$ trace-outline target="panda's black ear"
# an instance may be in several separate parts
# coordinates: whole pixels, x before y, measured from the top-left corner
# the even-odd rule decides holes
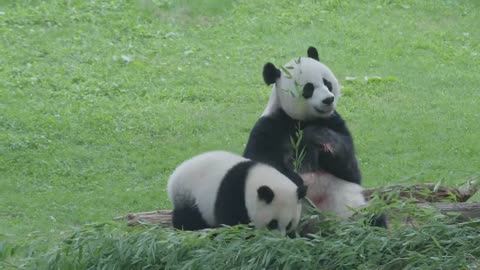
[[[260,186],[257,191],[258,197],[259,199],[264,201],[268,204],[269,204],[273,201],[274,195],[273,190],[267,186]]]
[[[318,61],[319,61],[319,57],[318,52],[316,48],[312,46],[310,46],[307,51],[307,54],[309,58],[312,58]]]
[[[275,83],[278,78],[280,78],[281,74],[281,71],[274,66],[275,65],[271,63],[267,63],[264,65],[263,72],[263,77],[266,84],[269,85]]]
[[[304,198],[306,195],[308,187],[305,185],[300,185],[299,187],[298,185],[297,192],[297,196],[299,200]]]

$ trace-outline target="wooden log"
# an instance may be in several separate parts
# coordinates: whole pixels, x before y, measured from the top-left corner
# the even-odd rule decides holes
[[[378,188],[368,189],[364,190],[364,194],[368,199],[376,194],[383,199],[388,200],[390,196],[400,199],[412,199],[420,207],[434,207],[444,214],[452,213],[459,215],[459,220],[464,220],[474,218],[480,218],[480,202],[468,203],[464,202],[476,193],[479,188],[479,184],[476,177],[467,183],[457,188],[448,187],[431,184],[417,184],[408,186],[396,184]],[[138,225],[145,224],[166,226],[171,227],[172,218],[172,214],[171,210],[157,210],[148,212],[132,213],[127,215],[114,218],[116,220],[126,220],[128,225]]]
[[[396,184],[383,187],[367,189],[363,192],[366,198],[370,198],[376,195],[388,202],[391,198],[396,199],[411,199],[415,202],[419,203],[434,202],[465,202],[475,194],[478,190],[480,185],[476,176],[463,185],[456,188],[454,187],[441,186],[437,184],[422,184],[406,185]]]
[[[461,203],[431,203],[433,204],[426,203],[422,203],[416,204],[420,207],[432,207],[436,209],[441,213],[447,215],[451,214],[458,215],[458,220],[463,221],[474,219],[480,219],[480,202],[473,202],[471,203],[463,202]]]
[[[472,219],[476,219],[480,218],[480,202],[467,203],[466,201],[461,203],[422,203],[416,204],[420,207],[432,207],[438,210],[443,214],[453,214],[458,215],[458,219],[462,221]],[[171,222],[172,214],[172,210],[156,210],[158,211],[143,212],[139,213],[129,214],[125,216],[116,217],[115,220],[126,220],[129,226],[146,224],[151,225],[159,225],[168,227],[172,226]]]

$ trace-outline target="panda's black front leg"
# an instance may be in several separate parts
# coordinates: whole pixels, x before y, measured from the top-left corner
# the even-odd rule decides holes
[[[290,140],[291,134],[294,130],[294,121],[283,113],[279,112],[278,115],[260,118],[255,125],[250,134],[243,156],[250,159],[267,164],[275,168],[290,179],[298,186],[303,186],[303,179],[294,171],[290,158],[291,148]]]
[[[338,133],[328,128],[320,126],[309,126],[304,129],[303,140],[306,155],[304,160],[309,164],[303,164],[303,166],[308,168],[308,170],[323,170],[337,177],[353,183],[360,184],[361,180],[361,176],[357,161],[356,159],[352,140],[350,136]]]
[[[347,157],[352,155],[352,149],[351,142],[344,136],[328,128],[324,127],[316,127],[314,126],[305,128],[304,132],[304,136],[305,142],[313,145],[322,153],[326,156],[333,157]]]

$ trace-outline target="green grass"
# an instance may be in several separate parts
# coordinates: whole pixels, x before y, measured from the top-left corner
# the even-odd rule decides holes
[[[154,227],[148,229],[126,230],[115,224],[99,224],[92,226],[86,226],[76,231],[48,252],[37,252],[23,260],[22,268],[31,269],[438,269],[477,269],[480,264],[480,239],[478,235],[479,221],[457,224],[448,224],[431,212],[410,208],[409,212],[423,222],[417,227],[401,226],[389,231],[362,225],[355,222],[340,222],[333,220],[326,220],[316,223],[319,232],[306,238],[293,238],[279,237],[276,231],[254,230],[242,226],[199,232],[180,232],[169,229]],[[9,252],[18,252],[15,247],[8,247]]]
[[[261,68],[267,60],[279,65],[297,56],[304,55],[309,44],[317,47],[322,61],[328,64],[347,89],[337,109],[346,118],[354,136],[366,187],[390,183],[436,182],[441,180],[454,186],[480,174],[480,114],[478,103],[480,99],[480,5],[477,0],[449,1],[378,0],[374,1],[268,1],[244,0],[232,2],[215,0],[193,1],[144,0],[128,1],[33,0],[29,1],[0,1],[0,242],[30,243],[38,238],[55,239],[69,232],[72,227],[91,222],[104,222],[124,213],[170,207],[165,190],[167,177],[180,162],[203,151],[220,149],[241,153],[252,126],[265,107],[270,89],[262,83]],[[381,80],[347,81],[345,77],[381,76]]]

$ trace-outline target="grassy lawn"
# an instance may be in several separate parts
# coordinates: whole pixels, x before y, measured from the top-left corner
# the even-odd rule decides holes
[[[264,85],[261,75],[262,65],[269,60],[279,66],[296,56],[305,55],[308,45],[317,46],[322,62],[330,66],[346,89],[337,109],[347,120],[354,136],[366,187],[393,183],[436,182],[441,180],[448,184],[460,184],[480,174],[480,4],[479,0],[449,1],[378,0],[374,1],[267,1],[249,0],[229,1],[215,0],[191,1],[155,0],[119,1],[69,0],[33,1],[0,1],[0,241],[28,242],[39,237],[58,237],[74,226],[92,222],[110,221],[112,217],[130,212],[170,207],[165,190],[167,177],[181,161],[203,151],[221,149],[241,153],[251,128],[267,103],[270,88]],[[365,83],[364,76],[380,76]]]

